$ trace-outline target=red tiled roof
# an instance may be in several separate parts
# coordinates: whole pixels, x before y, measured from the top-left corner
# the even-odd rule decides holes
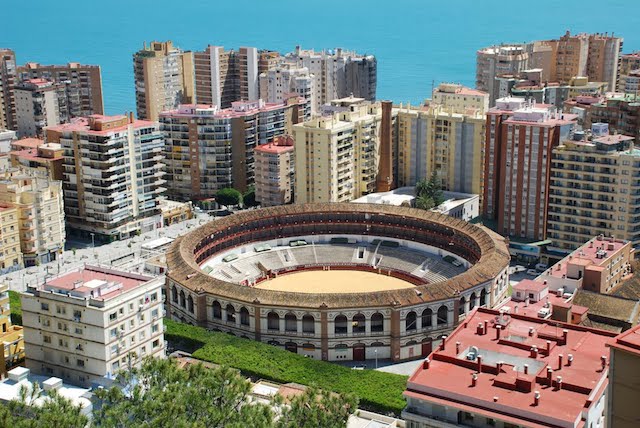
[[[640,356],[640,325],[638,325],[633,328],[626,331],[618,336],[607,344],[608,346],[626,351]]]

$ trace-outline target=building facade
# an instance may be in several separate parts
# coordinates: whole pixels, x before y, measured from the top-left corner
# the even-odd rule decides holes
[[[546,236],[547,203],[550,181],[549,177],[552,149],[565,139],[577,120],[575,115],[558,113],[552,106],[528,103],[522,98],[504,98],[496,101],[496,106],[487,113],[485,154],[483,213],[487,218],[497,220],[497,231],[503,235],[521,238],[543,240]]]
[[[34,177],[48,178],[51,180],[63,180],[63,170],[64,152],[61,145],[56,143],[44,143],[44,140],[33,138],[15,141],[12,145],[12,149],[9,153],[9,157],[10,165]]]
[[[94,266],[85,266],[80,269],[47,279],[44,284],[29,288],[21,295],[23,316],[26,365],[32,372],[57,377],[77,385],[89,386],[105,377],[113,377],[118,371],[133,367],[139,367],[143,357],[152,356],[164,359],[165,351],[162,319],[163,315],[162,278],[154,278],[132,273]]]
[[[75,117],[80,117],[104,113],[101,72],[100,65],[88,65],[77,63],[69,63],[65,65],[43,65],[36,63],[28,63],[17,68],[18,81],[24,81],[32,79],[44,79],[55,83],[57,87],[60,122],[64,123]]]
[[[7,370],[16,365],[24,358],[24,345],[23,330],[22,326],[12,325],[11,318],[11,313],[9,291],[9,284],[0,284],[0,343],[2,343],[3,353],[3,357],[0,363],[0,374],[3,378],[7,376]]]
[[[65,221],[63,205],[62,185],[61,181],[53,181],[46,178],[37,178],[20,171],[8,171],[0,174],[0,203],[9,204],[15,207],[20,220],[19,228],[20,244],[24,265],[31,266],[56,260],[64,248],[66,238],[65,231]]]
[[[295,165],[294,142],[293,138],[289,135],[276,136],[273,142],[256,147],[255,152],[255,200],[263,207],[287,204],[293,202],[293,194],[295,179]]]
[[[18,208],[11,204],[5,203],[0,203],[0,224],[2,235],[0,242],[0,272],[6,273],[23,267],[23,262],[20,237],[20,226],[21,222],[20,215]]]
[[[293,128],[296,151],[295,168],[296,174],[295,203],[326,202],[347,202],[377,190],[381,162],[386,160],[380,160],[382,136],[392,132],[393,120],[384,120],[386,129],[382,129],[384,104],[390,106],[388,101],[372,103],[360,98],[349,97],[332,101],[327,114],[316,117]],[[387,115],[394,116],[389,107]]]
[[[618,87],[616,88],[617,92],[626,92],[626,84],[627,78],[632,71],[640,69],[640,51],[626,54],[620,56],[620,67],[619,72]]]
[[[317,88],[313,84],[313,76],[310,75],[307,68],[288,63],[282,63],[265,72],[260,75],[260,92],[261,98],[267,102],[276,103],[282,102],[288,97],[294,94],[309,101],[309,110],[308,114],[310,117],[311,111],[311,106],[317,105]]]
[[[352,96],[370,101],[374,101],[376,97],[377,77],[377,61],[373,55],[360,55],[356,53],[338,48],[334,51],[326,51],[316,52],[312,50],[304,50],[297,46],[294,52],[287,54],[284,61],[301,68],[306,68],[312,78],[312,91],[316,94],[315,101],[311,108],[313,114],[319,113],[323,104],[328,104],[333,100]]]
[[[74,119],[71,123],[47,128],[46,142],[61,144],[64,151],[63,174],[63,186],[65,213],[68,227],[72,233],[87,237],[95,235],[97,239],[107,241],[127,238],[136,234],[162,227],[162,219],[158,205],[158,197],[166,190],[163,186],[164,182],[163,160],[164,138],[157,123],[133,119],[133,113],[129,116],[104,116],[96,115],[85,118]]]
[[[430,177],[433,172],[437,174],[444,190],[482,195],[485,130],[485,115],[478,112],[454,113],[437,104],[429,107],[397,108],[397,177],[399,186],[413,186],[421,179]]]
[[[600,102],[592,104],[587,108],[588,123],[608,123],[611,133],[619,133],[633,137],[638,141],[640,140],[640,96],[637,94],[626,94],[604,99]]]
[[[13,50],[4,48],[0,48],[0,129],[7,129],[14,130],[16,126],[15,117],[15,98],[13,88],[17,82],[16,67],[16,56]]]
[[[640,375],[637,368],[640,364],[640,325],[623,333],[608,343],[611,352],[608,372],[609,380],[609,392],[607,400],[606,428],[632,428],[637,426],[638,420],[637,402],[640,397]]]
[[[133,55],[137,115],[139,119],[157,121],[160,113],[164,111],[173,109],[182,103],[190,103],[194,101],[195,94],[194,89],[194,66],[192,52],[182,50],[173,46],[172,41],[160,42],[153,41],[150,45],[144,44],[143,49]]]
[[[304,120],[308,104],[301,98],[293,97],[280,104],[265,103],[261,100],[250,102],[235,101],[230,109],[222,109],[209,105],[182,105],[177,109],[164,112],[160,115],[161,128],[165,136],[165,162],[167,177],[168,195],[175,199],[182,200],[207,199],[214,197],[218,190],[229,186],[245,192],[254,182],[255,172],[255,148],[273,141],[276,136],[291,133],[293,125]]]
[[[554,246],[564,249],[571,250],[578,248],[594,235],[615,236],[632,242],[634,246],[640,245],[640,216],[636,215],[636,211],[640,210],[640,198],[635,194],[640,192],[640,182],[635,175],[634,171],[640,168],[640,151],[633,148],[633,138],[621,134],[609,135],[607,124],[593,124],[590,132],[574,132],[569,138],[553,149],[550,179],[547,237],[553,240]]]
[[[17,84],[14,89],[15,97],[15,113],[17,128],[16,127],[18,137],[39,137],[43,135],[45,127],[60,124],[60,118],[56,86],[50,81],[42,79],[32,79]]]

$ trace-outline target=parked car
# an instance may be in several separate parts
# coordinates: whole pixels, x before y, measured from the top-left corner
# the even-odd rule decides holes
[[[547,264],[542,263],[538,263],[537,265],[536,263],[535,269],[540,272],[544,272],[548,268]]]
[[[512,274],[517,273],[525,272],[528,269],[524,266],[520,265],[515,265],[517,266],[513,266],[510,268]]]
[[[528,269],[526,272],[528,275],[537,276],[539,275],[539,272],[537,270],[533,269]]]
[[[352,369],[357,370],[364,370],[366,369],[366,365],[356,365],[352,367]]]

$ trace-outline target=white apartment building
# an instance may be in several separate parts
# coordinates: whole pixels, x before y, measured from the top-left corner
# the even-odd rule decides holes
[[[122,239],[162,227],[162,220],[158,198],[165,190],[163,164],[164,137],[157,123],[133,119],[133,116],[106,116],[94,115],[87,118],[74,119],[71,123],[47,128],[46,139],[48,143],[59,143],[64,150],[63,171],[64,204],[68,227],[72,233],[88,237],[94,234],[96,239],[103,241]]]
[[[10,152],[10,147],[12,142],[17,139],[16,132],[9,130],[4,130],[0,129],[0,154]]]
[[[140,365],[143,357],[150,356],[164,359],[165,349],[162,320],[163,316],[162,277],[155,278],[117,270],[87,265],[82,268],[47,279],[44,284],[34,287],[28,287],[21,297],[22,302],[26,365],[33,373],[57,377],[73,384],[85,386],[100,382],[103,377],[113,377],[118,371]]]
[[[260,98],[269,103],[283,103],[289,98],[291,94],[295,94],[303,98],[309,102],[309,111],[305,112],[305,116],[310,116],[312,105],[317,107],[318,87],[314,83],[315,76],[311,75],[306,67],[300,67],[294,64],[288,63],[284,63],[259,75]]]
[[[21,138],[26,137],[41,136],[45,127],[60,124],[59,115],[59,111],[56,87],[53,83],[44,79],[31,79],[17,85],[15,89],[16,116],[17,126],[17,135]]]
[[[65,221],[63,204],[62,183],[44,178],[37,178],[16,170],[10,170],[0,174],[0,202],[16,207],[19,218],[19,231],[21,250],[25,266],[32,266],[38,263],[46,263],[57,259],[58,255],[64,248],[66,238],[65,231]]]

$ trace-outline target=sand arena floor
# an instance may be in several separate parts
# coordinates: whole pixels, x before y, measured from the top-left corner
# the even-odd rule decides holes
[[[307,271],[285,274],[273,279],[259,283],[255,288],[279,291],[285,291],[307,293],[356,293],[392,290],[415,287],[414,285],[401,279],[369,272],[342,270],[331,270],[327,271],[319,270],[317,271]]]

